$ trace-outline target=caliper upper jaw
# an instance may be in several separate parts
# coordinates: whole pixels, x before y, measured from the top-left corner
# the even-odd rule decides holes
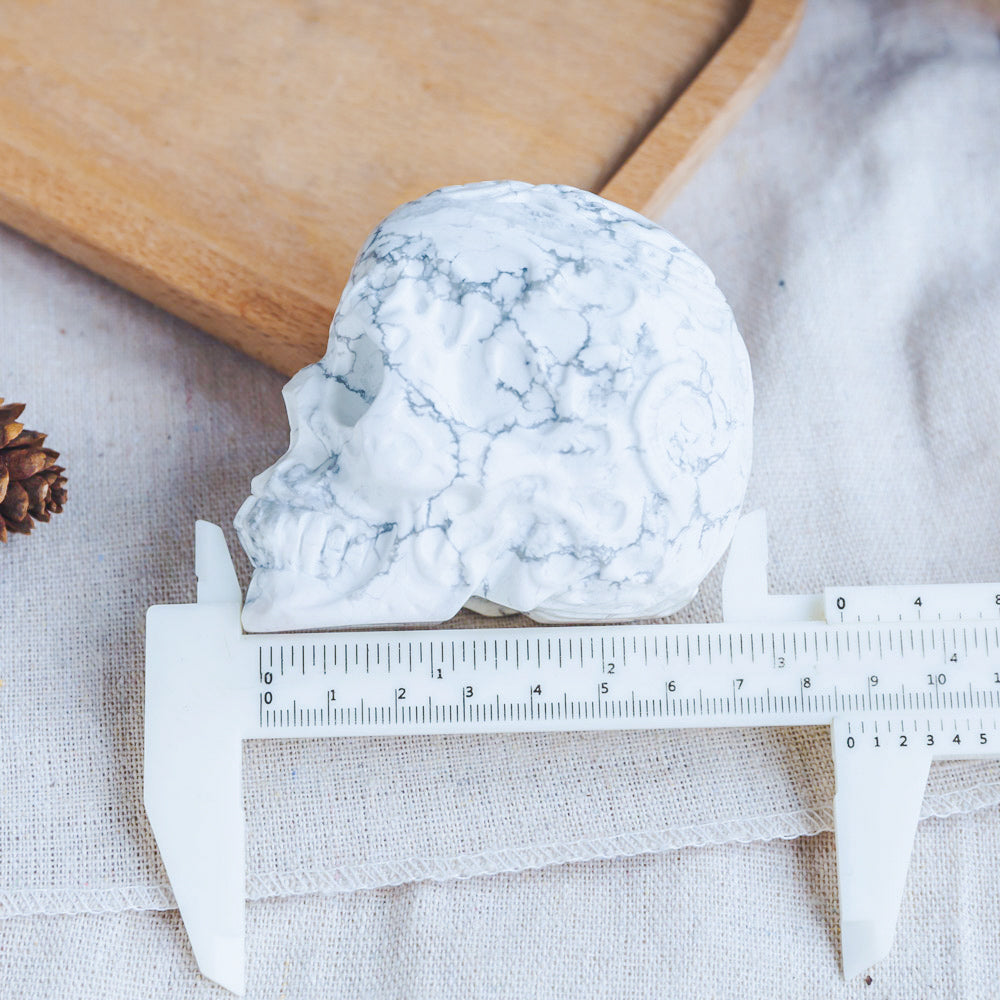
[[[727,623],[754,622],[752,623],[811,621],[825,620],[823,595],[773,595],[768,592],[767,577],[768,553],[766,513],[761,509],[744,515],[740,518],[731,543],[722,582],[723,621]]]

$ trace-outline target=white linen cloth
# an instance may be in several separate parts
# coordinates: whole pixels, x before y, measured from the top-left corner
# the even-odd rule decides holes
[[[245,753],[248,848],[248,995],[310,997],[646,996],[1000,996],[1000,765],[994,762],[935,764],[917,837],[894,953],[865,980],[840,980],[828,738],[822,729],[247,743]],[[791,53],[766,92],[660,220],[708,261],[732,305],[752,356],[756,398],[754,469],[747,506],[769,511],[772,590],[814,593],[827,584],[976,581],[1000,578],[1000,327],[1000,11],[984,4],[813,2]],[[27,425],[48,430],[69,471],[67,511],[0,552],[0,997],[225,996],[197,973],[141,804],[143,617],[148,604],[193,600],[193,521],[200,516],[224,525],[245,585],[250,571],[230,527],[252,477],[285,449],[287,428],[279,393],[284,379],[8,230],[0,235],[0,395],[28,402]],[[718,620],[720,569],[676,621]]]

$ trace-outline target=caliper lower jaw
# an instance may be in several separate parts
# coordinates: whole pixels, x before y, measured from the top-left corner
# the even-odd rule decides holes
[[[834,818],[840,904],[842,969],[845,979],[851,978],[885,957],[891,949],[932,755],[924,748],[908,748],[905,752],[851,735],[848,720],[834,718],[831,733],[835,783]],[[732,541],[722,583],[723,617],[727,623],[747,622],[764,623],[826,620],[826,595],[771,595],[767,586],[768,549],[766,519],[763,509],[742,516]]]
[[[235,993],[244,993],[245,877],[245,826],[242,789],[242,742],[234,696],[247,682],[232,675],[238,664],[236,648],[241,635],[241,594],[223,534],[217,526],[198,521],[196,537],[197,604],[151,607],[147,613],[144,778],[144,805],[201,973]]]

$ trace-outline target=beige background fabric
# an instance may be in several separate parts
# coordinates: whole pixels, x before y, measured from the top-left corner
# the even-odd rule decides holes
[[[997,995],[999,897],[995,890],[995,865],[984,865],[1000,848],[997,826],[977,814],[921,823],[894,954],[872,972],[871,986],[860,977],[845,985],[838,980],[835,858],[831,834],[797,840],[701,848],[445,883],[428,882],[372,891],[253,902],[248,907],[248,996],[276,998],[320,997],[338,1000],[377,997],[459,1000],[469,997],[626,997],[731,1000],[738,997],[892,1000],[935,997],[986,1000]],[[176,997],[219,1000],[228,995],[193,972],[180,919],[176,910],[25,918],[5,922],[4,946],[14,959],[1,987],[5,995],[91,998]]]
[[[243,756],[248,820],[249,974],[252,996],[856,996],[998,996],[1000,765],[996,762],[935,764],[920,827],[894,954],[864,983],[839,980],[828,741],[823,729],[724,732],[558,735],[248,743]],[[754,468],[747,507],[768,509],[772,588],[811,593],[827,585],[1000,579],[1000,327],[1000,11],[986,4],[815,2],[778,77],[661,220],[709,262],[733,307],[751,354],[756,396]],[[249,573],[230,526],[252,476],[275,458],[288,441],[278,376],[9,231],[0,232],[0,394],[29,402],[28,424],[46,429],[69,469],[71,499],[64,514],[0,553],[0,997],[225,995],[197,976],[141,804],[144,608],[193,599],[193,519],[202,516],[225,526],[245,586]],[[718,569],[677,621],[717,620],[720,614]]]

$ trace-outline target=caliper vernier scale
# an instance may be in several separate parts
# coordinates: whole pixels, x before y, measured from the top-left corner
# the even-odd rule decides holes
[[[834,806],[844,976],[852,977],[889,953],[931,759],[1000,756],[1000,584],[830,588],[819,596],[769,596],[766,586],[766,527],[762,511],[743,518],[731,546],[723,582],[724,624],[591,626],[249,635],[240,628],[242,597],[223,534],[215,524],[196,523],[197,604],[151,607],[147,617],[144,803],[199,967],[206,976],[238,994],[244,991],[245,832],[241,771],[243,739],[634,729],[830,725],[836,785]]]

